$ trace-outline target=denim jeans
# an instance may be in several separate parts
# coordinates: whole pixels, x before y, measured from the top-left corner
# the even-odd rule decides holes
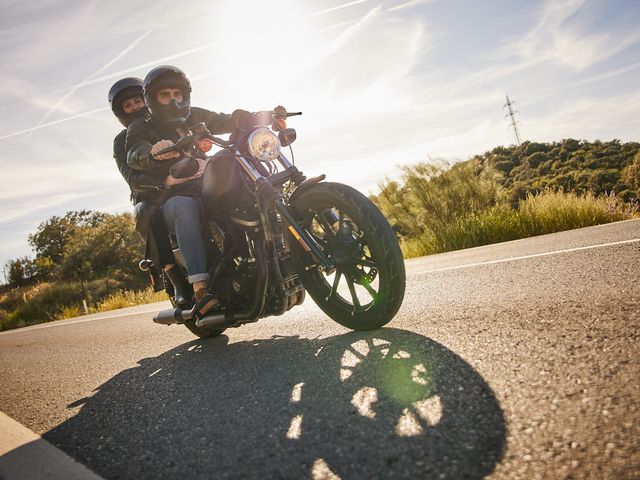
[[[202,237],[200,219],[200,202],[195,198],[183,196],[175,196],[168,199],[161,208],[168,231],[176,236],[178,245],[185,260],[189,282],[208,281],[209,277],[206,263],[206,253]]]

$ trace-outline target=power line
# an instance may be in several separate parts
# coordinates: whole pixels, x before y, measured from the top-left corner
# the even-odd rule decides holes
[[[504,117],[510,117],[510,126],[513,128],[516,140],[517,145],[520,146],[521,140],[517,125],[519,122],[515,118],[515,114],[520,112],[513,110],[512,106],[517,102],[512,102],[506,94],[506,104],[502,107],[508,109],[508,113]]]

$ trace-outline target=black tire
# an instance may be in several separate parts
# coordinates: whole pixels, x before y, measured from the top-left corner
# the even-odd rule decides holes
[[[299,221],[336,264],[336,271],[328,275],[315,268],[308,268],[314,264],[313,258],[291,236],[289,240],[298,273],[304,286],[319,307],[331,318],[342,325],[355,330],[370,330],[382,327],[394,317],[400,307],[404,297],[406,278],[403,257],[395,234],[386,219],[374,204],[360,192],[346,185],[326,182],[314,185],[294,196],[292,210]],[[359,289],[365,298],[360,298]]]
[[[184,325],[194,334],[200,338],[205,339],[209,338],[213,338],[221,335],[226,329],[222,328],[200,327],[196,326],[195,322],[196,321],[192,319],[185,322]]]

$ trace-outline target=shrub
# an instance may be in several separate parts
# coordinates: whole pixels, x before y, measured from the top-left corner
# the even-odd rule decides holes
[[[532,236],[633,218],[638,211],[638,205],[625,203],[612,194],[604,197],[596,197],[590,193],[583,196],[572,193],[556,192],[547,190],[537,195],[529,193],[516,209],[502,204],[483,210],[460,216],[450,223],[429,226],[428,230],[419,236],[402,240],[401,245],[404,255],[408,258],[506,241]]]

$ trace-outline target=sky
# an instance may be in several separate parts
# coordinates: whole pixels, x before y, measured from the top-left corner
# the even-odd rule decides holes
[[[324,172],[329,180],[350,184],[367,194],[377,192],[381,181],[401,175],[400,166],[426,161],[458,161],[516,141],[504,113],[505,94],[514,100],[522,140],[549,142],[565,138],[634,141],[640,140],[640,4],[638,0],[211,0],[153,1],[3,0],[0,21],[0,194],[0,266],[10,259],[33,254],[26,239],[43,220],[73,210],[94,209],[112,213],[131,211],[128,189],[112,158],[112,138],[122,129],[108,106],[107,93],[114,81],[126,76],[144,77],[154,66],[169,64],[183,69],[193,81],[192,105],[228,114],[237,108],[260,111],[281,105],[304,114],[289,121],[299,134],[294,146],[296,165],[310,177]]]

